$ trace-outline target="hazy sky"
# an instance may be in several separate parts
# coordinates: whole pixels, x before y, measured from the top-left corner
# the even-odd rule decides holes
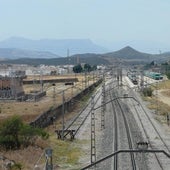
[[[52,38],[56,39],[71,38],[88,38],[96,42],[110,46],[113,44],[120,43],[138,44],[138,46],[147,42],[153,47],[155,42],[156,50],[169,47],[170,52],[170,0],[0,0],[0,40],[8,38],[12,36],[19,36],[27,38],[36,39]]]

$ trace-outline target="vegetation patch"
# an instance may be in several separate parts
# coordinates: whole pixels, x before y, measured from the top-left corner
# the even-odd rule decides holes
[[[143,91],[143,95],[146,96],[147,96],[151,97],[153,92],[152,88],[148,87],[149,88],[144,88]]]
[[[166,80],[166,81],[159,82],[157,86],[158,89],[169,89],[170,87],[170,80]]]
[[[53,150],[53,159],[56,164],[60,167],[64,167],[67,168],[75,166],[73,167],[75,167],[79,165],[78,161],[82,153],[81,154],[81,149],[78,144],[78,141],[74,141],[74,143],[68,140],[63,140],[65,141],[59,140],[54,135],[50,137],[50,146]]]
[[[148,107],[149,109],[153,110],[158,111],[159,114],[165,116],[167,115],[168,112],[169,114],[170,106],[158,100],[154,97],[151,98],[147,97],[148,98],[144,98],[149,102]]]
[[[9,150],[14,149],[20,149],[21,147],[25,147],[24,148],[34,144],[36,139],[40,136],[44,139],[47,139],[48,137],[48,133],[43,130],[39,128],[34,128],[27,124],[23,123],[20,117],[18,116],[14,116],[10,118],[1,123],[0,128],[0,148],[3,149]]]

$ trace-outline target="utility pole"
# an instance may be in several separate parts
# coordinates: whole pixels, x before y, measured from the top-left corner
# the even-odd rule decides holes
[[[45,170],[53,170],[52,156],[52,149],[49,148],[45,150],[45,154],[46,160]]]
[[[101,112],[101,129],[102,131],[105,127],[105,114],[106,106],[104,105],[105,101],[105,76],[103,72],[103,79],[102,92],[101,107],[102,105]]]
[[[63,91],[62,96],[63,100],[62,98],[63,102],[62,107],[62,140],[64,140],[64,131],[65,127],[64,122],[65,108],[65,103],[64,90]]]
[[[122,87],[122,66],[120,69],[120,84]]]
[[[67,56],[68,62],[68,66],[67,70],[68,68],[68,73],[70,73],[70,69],[69,71],[70,67],[70,65],[69,67],[70,63],[69,59],[70,61],[69,54],[69,49],[67,49]]]
[[[119,68],[117,68],[117,78],[118,88],[119,86],[119,77],[120,79],[119,74],[120,76],[119,72]]]
[[[140,83],[141,89],[143,92],[144,84],[144,74],[142,70],[141,72],[141,82]]]
[[[51,85],[53,86],[53,104],[55,107],[56,101],[56,85],[55,84]]]
[[[87,72],[85,70],[85,90],[87,87]]]
[[[40,82],[41,88],[41,92],[43,92],[43,73],[41,69],[40,72]]]
[[[93,85],[94,83],[94,70],[93,72]]]
[[[158,103],[158,82],[156,82],[156,114],[158,114],[158,106],[159,108]]]
[[[91,105],[91,163],[95,163],[96,161],[96,145],[95,142],[96,144],[95,139],[95,121],[94,106],[94,96],[92,96]]]
[[[71,88],[71,100],[73,97],[73,89],[74,85],[72,85]]]

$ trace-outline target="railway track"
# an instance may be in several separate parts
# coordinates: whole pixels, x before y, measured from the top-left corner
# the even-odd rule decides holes
[[[169,147],[165,141],[164,140],[160,133],[151,119],[149,115],[142,104],[141,103],[137,105],[136,105],[133,100],[132,102],[133,102],[134,109],[141,126],[143,130],[145,136],[147,140],[147,141],[149,144],[150,149],[163,149],[168,152],[170,153],[170,151]],[[167,168],[166,165],[159,156],[158,154],[154,153],[155,158],[160,169],[163,170]],[[159,141],[160,140],[162,144],[159,144],[159,147],[158,147],[153,144],[153,140],[150,139],[150,135],[149,134],[148,129],[152,130],[152,136],[154,133],[157,138],[158,136],[157,141],[159,137]],[[136,95],[132,91],[132,95],[138,99],[139,100]],[[146,120],[147,122],[147,130],[146,127]],[[145,119],[145,123],[144,121]],[[149,123],[149,127],[148,125]]]
[[[118,123],[117,117],[117,113],[118,115],[117,111],[114,106],[114,102],[112,100],[111,104],[114,118],[114,151],[115,153],[118,149],[118,126],[117,121]],[[118,155],[115,155],[114,160],[114,170],[117,170],[118,168]],[[109,94],[110,98],[110,100],[113,99],[113,93],[110,92]]]
[[[126,117],[125,113],[121,105],[121,102],[118,100],[120,99],[116,100],[117,103],[121,111],[121,113],[123,117],[126,131],[128,141],[129,147],[129,149],[133,149],[133,141],[131,135],[130,129],[127,118]],[[131,161],[132,169],[135,170],[136,170],[136,164],[135,157],[134,153],[130,153]]]
[[[114,152],[118,151],[118,149],[122,149],[120,145],[119,147],[119,139],[121,136],[122,135],[118,133],[120,133],[119,130],[122,127],[118,127],[119,121],[121,121],[117,119],[121,119],[120,117],[120,113],[122,116],[122,120],[123,120],[127,138],[129,149],[133,149],[133,144],[130,130],[126,116],[121,104],[121,100],[120,102],[118,98],[117,100],[112,101],[111,104],[112,109],[114,118]],[[130,156],[131,166],[133,170],[136,170],[136,163],[134,153],[130,153]],[[113,159],[114,159],[114,162],[113,169],[116,170],[119,168],[118,159],[119,161],[118,156],[119,155],[115,155]],[[117,98],[118,92],[119,89],[117,89],[116,93],[115,90],[109,93],[110,99],[111,100],[115,98]]]
[[[169,147],[164,139],[157,128],[153,120],[147,112],[142,104],[141,99],[137,98],[134,92],[131,88],[126,89],[122,89],[122,85],[117,88],[110,88],[108,96],[107,95],[109,101],[105,101],[107,105],[110,103],[109,109],[113,112],[108,116],[112,115],[114,119],[111,119],[112,124],[115,124],[112,126],[113,137],[112,135],[113,140],[113,144],[112,149],[115,154],[108,155],[97,161],[96,163],[86,167],[91,167],[95,165],[99,165],[101,162],[101,168],[104,164],[109,162],[109,168],[112,163],[111,170],[116,170],[120,168],[133,169],[133,170],[140,169],[144,170],[151,169],[169,170],[170,164],[163,160],[161,156],[165,156],[156,151],[163,151],[170,153]],[[123,154],[120,156],[116,156],[119,150],[126,150],[126,148],[133,150],[140,150],[140,145],[140,141],[144,143],[146,141],[143,139],[148,139],[149,144],[149,148],[147,152],[147,149],[141,149],[146,151],[144,152],[136,153]],[[154,140],[161,140],[161,147],[157,145],[150,139],[150,135],[153,136],[159,137],[159,139],[155,138]],[[143,121],[142,117],[145,117],[149,123],[145,124]],[[122,100],[124,94],[128,94],[129,95]],[[154,135],[149,131],[151,128],[154,134]],[[137,116],[140,122],[135,120]],[[151,157],[155,161],[149,160]],[[112,160],[108,159],[114,156]],[[146,152],[153,154],[145,154]],[[115,91],[110,92],[111,89]],[[124,143],[121,142],[122,138]],[[147,124],[151,124],[148,127]],[[142,126],[143,130],[140,130]],[[154,154],[155,151],[158,154]],[[121,134],[123,131],[123,135]],[[98,109],[99,107],[95,108]]]
[[[137,106],[134,107],[137,114],[137,116],[140,122],[143,129],[145,135],[147,139],[147,140],[150,144],[150,149],[154,149],[151,143],[152,142],[149,142],[149,135],[148,135],[144,126],[141,119],[138,109],[135,107]],[[160,168],[163,170],[163,168],[161,163],[157,155],[155,154],[157,153],[154,154]]]
[[[89,116],[91,112],[91,100],[89,100],[89,101],[81,111],[71,120],[66,124],[69,124],[65,127],[64,131],[66,131],[66,134],[65,132],[64,137],[66,137],[69,133],[70,130],[73,130],[74,132],[74,136],[76,135],[85,122],[86,120]],[[95,106],[99,99],[101,95],[101,93],[99,89],[95,94],[94,97],[94,106]]]

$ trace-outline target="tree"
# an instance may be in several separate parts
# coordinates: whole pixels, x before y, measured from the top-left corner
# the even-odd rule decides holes
[[[86,72],[90,72],[92,68],[91,69],[91,65],[87,64],[84,65],[84,69]]]
[[[18,148],[20,147],[19,136],[19,131],[23,124],[22,123],[21,119],[19,117],[15,116],[13,117],[9,119],[8,119],[2,123],[1,127],[0,128],[0,144],[4,146],[5,146],[6,149],[15,148],[13,147]]]
[[[97,70],[97,65],[93,65],[92,67],[92,71]]]
[[[73,72],[76,73],[81,73],[83,70],[82,66],[79,64],[73,67]]]
[[[170,72],[169,72],[167,73],[166,74],[167,78],[170,79]]]
[[[150,87],[148,88],[144,88],[143,91],[144,96],[147,97],[147,96],[150,97],[152,96],[153,91]]]
[[[8,150],[9,149],[19,149],[21,145],[25,147],[26,147],[34,142],[35,142],[35,138],[38,136],[40,136],[47,139],[48,135],[44,130],[38,128],[34,128],[27,124],[23,123],[20,117],[18,116],[14,116],[6,120],[1,124],[0,129],[0,146]]]

